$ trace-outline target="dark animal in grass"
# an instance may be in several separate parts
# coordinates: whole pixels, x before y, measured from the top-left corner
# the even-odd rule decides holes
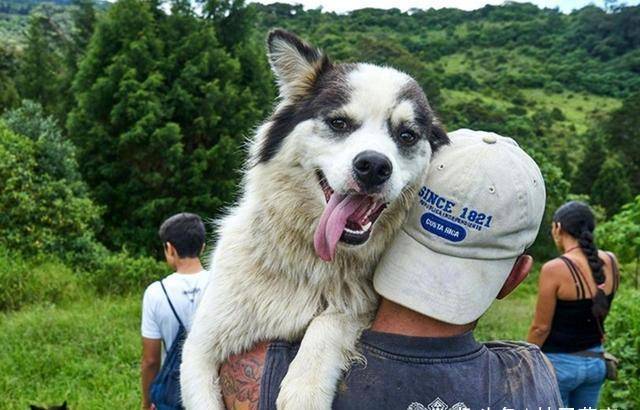
[[[68,409],[66,400],[62,405],[57,405],[46,407],[42,407],[34,405],[30,405],[30,410],[66,410]]]

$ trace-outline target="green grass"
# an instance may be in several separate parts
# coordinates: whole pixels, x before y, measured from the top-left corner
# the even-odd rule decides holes
[[[497,340],[526,340],[529,327],[533,318],[537,293],[537,274],[532,274],[511,294],[501,300],[495,301],[491,307],[479,321],[475,334],[478,339],[482,341]]]
[[[28,306],[18,311],[0,314],[0,377],[0,395],[7,410],[27,408],[29,404],[56,404],[67,400],[72,409],[89,409],[136,408],[140,403],[139,378],[140,334],[139,329],[141,296],[109,297],[94,297],[90,294],[82,294],[77,299],[58,304]],[[476,333],[481,340],[506,339],[524,339],[532,312],[534,279],[529,278],[524,285],[503,301],[496,302],[480,323]]]
[[[75,300],[66,300],[59,304],[29,305],[17,311],[0,314],[0,395],[4,410],[24,410],[30,404],[58,404],[67,400],[72,409],[136,409],[140,404],[139,371],[140,343],[139,323],[141,295],[115,297],[109,296],[95,297],[91,291],[80,291]],[[538,275],[534,273],[512,294],[503,300],[495,302],[488,312],[482,317],[476,330],[476,337],[482,341],[501,339],[524,340],[534,312]],[[617,299],[620,308],[633,301],[631,292],[625,289]],[[612,385],[607,385],[607,394],[611,395]],[[621,316],[616,309],[613,316]],[[633,390],[625,385],[621,389]],[[633,365],[628,359],[625,365]]]
[[[14,313],[0,315],[0,396],[5,409],[26,409],[31,403],[58,404],[67,400],[72,409],[130,409],[139,406],[139,370],[140,336],[139,332],[140,298],[136,297],[95,299],[91,297],[83,297],[78,300],[61,306],[33,306]]]

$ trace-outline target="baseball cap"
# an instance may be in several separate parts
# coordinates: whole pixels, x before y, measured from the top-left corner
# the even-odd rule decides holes
[[[452,142],[435,154],[413,200],[407,219],[383,256],[374,275],[374,287],[380,295],[419,313],[452,324],[465,324],[475,321],[487,310],[501,289],[516,260],[535,241],[545,208],[545,186],[539,167],[512,139],[488,132],[461,129],[448,134]]]

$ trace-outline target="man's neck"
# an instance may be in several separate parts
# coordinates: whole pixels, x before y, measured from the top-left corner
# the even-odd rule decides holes
[[[182,258],[177,261],[175,268],[176,272],[182,274],[194,274],[202,271],[203,269],[202,265],[199,258]]]
[[[398,334],[407,336],[426,337],[449,337],[459,335],[471,330],[475,327],[475,322],[464,325],[456,325],[445,323],[418,313],[389,300],[382,298],[376,317],[371,328],[372,331]]]

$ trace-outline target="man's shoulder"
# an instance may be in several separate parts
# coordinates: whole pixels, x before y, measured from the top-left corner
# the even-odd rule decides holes
[[[546,368],[548,368],[548,361],[540,349],[537,345],[522,341],[511,341],[500,340],[496,341],[491,341],[483,343],[486,348],[493,354],[500,356],[502,360],[507,360],[511,358],[518,361],[522,365],[527,365],[531,366],[538,365],[542,365]],[[528,360],[522,361],[523,357]]]
[[[170,277],[174,274],[171,274],[159,280],[153,282],[148,285],[145,289],[143,299],[146,301],[158,300],[164,298],[164,296],[161,285],[161,281],[165,281],[170,280]]]
[[[509,381],[509,389],[517,394],[511,396],[524,395],[534,399],[560,401],[555,372],[552,365],[537,345],[519,341],[492,341],[484,343],[488,350],[497,357],[504,375]],[[514,374],[518,374],[517,380],[511,377]]]

